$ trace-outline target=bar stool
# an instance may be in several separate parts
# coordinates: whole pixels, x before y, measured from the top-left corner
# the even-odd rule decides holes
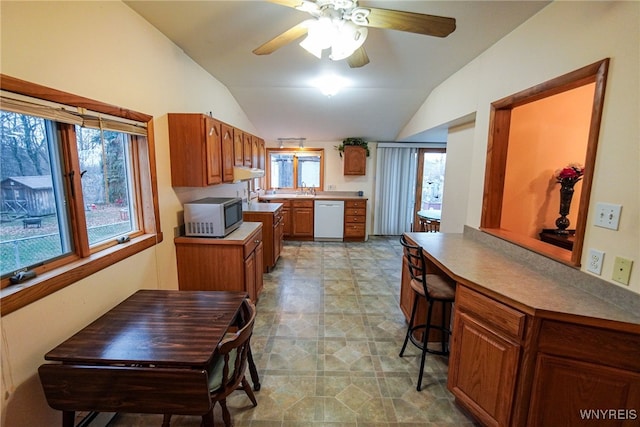
[[[421,351],[421,361],[417,388],[417,392],[421,390],[426,354],[428,353],[447,356],[449,352],[448,345],[448,338],[451,332],[446,320],[446,308],[447,304],[453,305],[455,298],[455,282],[434,274],[427,274],[422,247],[409,244],[403,234],[400,241],[403,247],[404,255],[407,260],[411,280],[410,285],[415,294],[410,320],[404,342],[399,354],[402,358],[409,340]],[[441,334],[441,350],[428,349],[428,341],[431,330],[439,330]],[[418,302],[423,297],[427,303],[427,313],[423,323],[416,325],[416,317]],[[432,311],[435,303],[442,303],[442,312],[441,323],[437,325],[432,325]],[[418,340],[413,334],[418,330],[424,330],[422,342]]]

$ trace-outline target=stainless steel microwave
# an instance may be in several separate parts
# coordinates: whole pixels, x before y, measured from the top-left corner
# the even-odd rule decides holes
[[[241,198],[217,198],[209,197],[185,203],[184,208],[185,232],[185,236],[206,237],[224,237],[236,229],[243,223],[242,202]]]

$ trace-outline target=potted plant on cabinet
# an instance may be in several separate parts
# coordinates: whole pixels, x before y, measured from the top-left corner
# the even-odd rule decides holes
[[[345,146],[356,146],[363,147],[368,158],[370,154],[367,141],[362,138],[349,137],[343,140],[341,144],[335,147],[339,152],[340,157],[342,158],[344,152]]]

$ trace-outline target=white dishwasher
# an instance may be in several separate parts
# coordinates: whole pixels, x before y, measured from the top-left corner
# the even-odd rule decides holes
[[[342,241],[344,230],[344,201],[324,200],[316,200],[314,204],[314,240],[319,241]]]

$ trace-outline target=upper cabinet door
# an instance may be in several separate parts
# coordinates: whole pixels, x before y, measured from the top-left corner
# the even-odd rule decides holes
[[[222,182],[221,170],[220,123],[210,117],[200,114],[180,114],[170,113],[168,116],[172,187],[202,187]]]
[[[258,138],[258,152],[259,150],[258,159],[258,166],[256,166],[260,169],[265,170],[266,162],[266,150],[265,143],[264,139],[260,138]]]
[[[234,128],[222,122],[221,127],[221,136],[222,158],[222,182],[233,182],[234,151]]]
[[[207,185],[220,184],[222,181],[222,174],[221,127],[221,123],[218,121],[208,116],[204,116],[204,129],[206,145],[207,181]]]
[[[258,138],[254,136],[252,138],[252,150],[251,167],[255,168],[259,168],[260,148],[259,142],[259,138]]]
[[[247,133],[244,133],[243,140],[243,165],[251,168],[252,162],[252,144],[253,136]]]
[[[365,148],[358,146],[344,146],[344,175],[366,175],[366,152]]]
[[[244,143],[244,133],[240,130],[236,128],[234,130],[234,166],[244,166],[244,157],[243,153]]]

